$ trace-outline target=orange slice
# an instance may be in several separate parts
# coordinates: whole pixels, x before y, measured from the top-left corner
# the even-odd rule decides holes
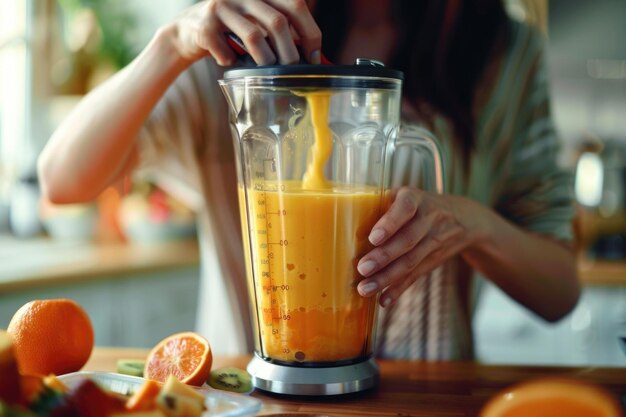
[[[545,378],[525,382],[511,387],[492,398],[481,411],[480,417],[564,417],[622,417],[619,404],[611,394],[598,386],[571,379],[551,378]]]
[[[148,411],[154,409],[156,406],[156,399],[161,389],[161,385],[157,382],[153,380],[146,380],[146,382],[127,400],[126,409],[130,411]]]
[[[182,332],[170,336],[162,340],[152,349],[147,358],[144,373],[145,378],[164,383],[170,375],[174,375],[178,380],[186,384],[200,386],[207,380],[210,374],[212,363],[212,353],[208,341],[200,335],[194,332]]]

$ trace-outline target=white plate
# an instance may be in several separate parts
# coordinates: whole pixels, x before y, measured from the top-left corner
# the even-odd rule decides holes
[[[261,403],[258,399],[244,395],[214,389],[206,385],[201,387],[192,387],[204,395],[206,399],[207,412],[203,413],[202,417],[245,417],[257,415],[261,407]],[[90,379],[107,389],[118,394],[131,395],[144,384],[145,379],[143,378],[108,372],[96,372],[82,371],[62,375],[57,378],[72,389],[85,379]]]

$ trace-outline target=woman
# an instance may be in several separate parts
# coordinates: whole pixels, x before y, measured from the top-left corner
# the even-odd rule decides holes
[[[185,184],[200,213],[203,272],[199,326],[218,353],[250,352],[252,344],[237,204],[233,149],[224,104],[216,83],[222,67],[235,63],[235,55],[225,41],[224,32],[232,31],[242,39],[257,64],[291,64],[302,58],[314,64],[319,63],[323,33],[325,54],[336,63],[353,63],[356,56],[378,59],[405,72],[403,113],[407,122],[426,124],[443,143],[447,161],[450,194],[435,195],[409,187],[399,188],[390,208],[375,225],[369,237],[375,248],[359,260],[357,270],[364,276],[357,289],[366,298],[381,292],[380,302],[385,312],[379,339],[381,356],[438,359],[470,358],[473,354],[470,322],[472,270],[482,273],[514,299],[548,321],[557,320],[574,308],[579,294],[569,225],[572,213],[567,176],[556,168],[557,143],[551,122],[540,38],[528,27],[508,21],[499,1],[320,1],[308,5],[302,0],[215,0],[198,3],[156,33],[152,41],[132,63],[86,97],[56,131],[40,158],[39,170],[45,195],[56,203],[87,201],[137,167],[150,168],[166,183]]]

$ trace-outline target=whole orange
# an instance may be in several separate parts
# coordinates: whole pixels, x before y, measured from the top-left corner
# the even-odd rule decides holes
[[[24,305],[15,313],[10,322],[7,331],[13,339],[18,366],[21,373],[43,375],[54,374],[58,375],[78,371],[88,360],[94,346],[94,334],[91,322],[87,314],[79,304],[69,299],[47,299],[31,301]]]

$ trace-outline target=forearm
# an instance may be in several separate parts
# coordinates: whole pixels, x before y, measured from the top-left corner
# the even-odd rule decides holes
[[[86,201],[93,199],[129,166],[135,153],[135,141],[143,124],[155,105],[178,75],[189,65],[189,61],[182,59],[172,43],[172,27],[158,32],[152,41],[134,61],[113,77],[86,96],[56,130],[39,159],[39,174],[44,194],[54,202],[63,203]]]
[[[201,1],[186,9],[169,25],[159,32],[144,52],[126,68],[86,97],[55,132],[41,155],[38,168],[43,192],[51,201],[59,203],[85,201],[96,197],[104,188],[129,170],[137,156],[134,142],[143,124],[159,99],[179,74],[193,62],[206,57],[213,57],[219,65],[232,65],[236,57],[224,38],[225,27],[240,37],[256,63],[269,63],[276,62],[285,63],[298,62],[299,55],[291,29],[296,30],[305,58],[314,63],[320,63],[321,33],[304,2],[281,2],[276,8],[268,3],[243,0],[226,0],[220,2]]]
[[[560,319],[574,307],[580,294],[580,289],[577,279],[575,257],[574,253],[564,245],[545,237],[537,235],[519,228],[489,209],[483,208],[484,212],[483,220],[486,232],[474,244],[469,246],[461,253],[472,267],[483,274],[513,298],[547,320],[552,321]]]

